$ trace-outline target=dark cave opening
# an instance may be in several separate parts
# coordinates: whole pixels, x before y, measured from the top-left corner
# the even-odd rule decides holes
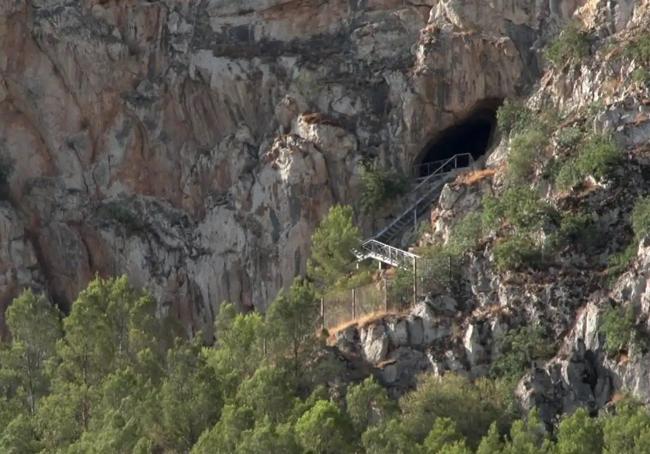
[[[414,173],[416,177],[424,177],[430,174],[438,167],[441,162],[461,153],[470,153],[475,161],[485,154],[493,143],[496,129],[496,113],[501,101],[497,100],[489,100],[481,103],[462,121],[442,131],[429,142],[415,162]]]

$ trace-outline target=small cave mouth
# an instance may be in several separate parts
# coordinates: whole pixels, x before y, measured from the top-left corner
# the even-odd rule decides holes
[[[429,175],[439,166],[440,162],[462,153],[469,153],[476,160],[482,157],[493,144],[496,130],[496,114],[502,100],[488,100],[480,103],[461,121],[437,134],[423,150],[415,161],[414,168],[414,174],[418,177],[425,177]]]

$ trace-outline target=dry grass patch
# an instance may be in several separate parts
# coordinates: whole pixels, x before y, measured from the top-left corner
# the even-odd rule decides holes
[[[484,169],[467,172],[460,175],[456,178],[455,183],[461,185],[470,186],[476,184],[485,179],[493,177],[496,173],[496,168],[487,168],[489,169]]]
[[[354,320],[350,320],[342,322],[335,326],[328,328],[329,335],[327,345],[331,345],[335,342],[337,334],[353,326],[360,328],[364,328],[390,316],[394,316],[403,315],[403,312],[392,310],[388,310],[386,311],[382,310],[380,311],[376,311],[365,315]]]

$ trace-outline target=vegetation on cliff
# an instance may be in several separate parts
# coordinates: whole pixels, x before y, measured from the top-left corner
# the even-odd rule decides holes
[[[3,344],[0,353],[0,451],[10,453],[71,452],[322,453],[471,453],[555,452],[560,453],[636,452],[650,436],[650,413],[628,401],[618,405],[615,414],[591,419],[583,409],[561,420],[553,436],[535,414],[518,415],[506,376],[517,375],[530,359],[540,354],[539,336],[522,331],[512,336],[509,350],[494,371],[495,380],[483,379],[473,382],[452,373],[442,377],[423,375],[417,388],[396,401],[371,376],[358,383],[340,380],[346,375],[341,362],[324,345],[317,329],[318,314],[313,289],[304,281],[296,281],[290,290],[277,298],[266,315],[238,313],[232,305],[224,304],[217,321],[219,337],[213,346],[187,340],[170,320],[157,318],[153,298],[132,288],[124,277],[112,279],[95,279],[77,298],[70,314],[64,318],[42,298],[27,291],[15,301],[7,315],[13,341]]]

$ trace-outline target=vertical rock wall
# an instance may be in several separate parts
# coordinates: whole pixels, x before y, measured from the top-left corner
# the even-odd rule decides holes
[[[311,231],[333,202],[355,203],[359,158],[370,155],[406,171],[424,145],[439,131],[457,121],[483,99],[505,98],[522,90],[536,76],[539,41],[573,13],[576,3],[526,0],[404,2],[400,0],[272,0],[138,1],[6,0],[0,4],[0,159],[11,170],[0,212],[0,314],[20,289],[29,286],[44,290],[65,309],[94,274],[127,273],[138,284],[149,288],[161,303],[160,311],[177,314],[189,331],[211,328],[214,315],[223,299],[261,310],[294,275],[304,272]]]

